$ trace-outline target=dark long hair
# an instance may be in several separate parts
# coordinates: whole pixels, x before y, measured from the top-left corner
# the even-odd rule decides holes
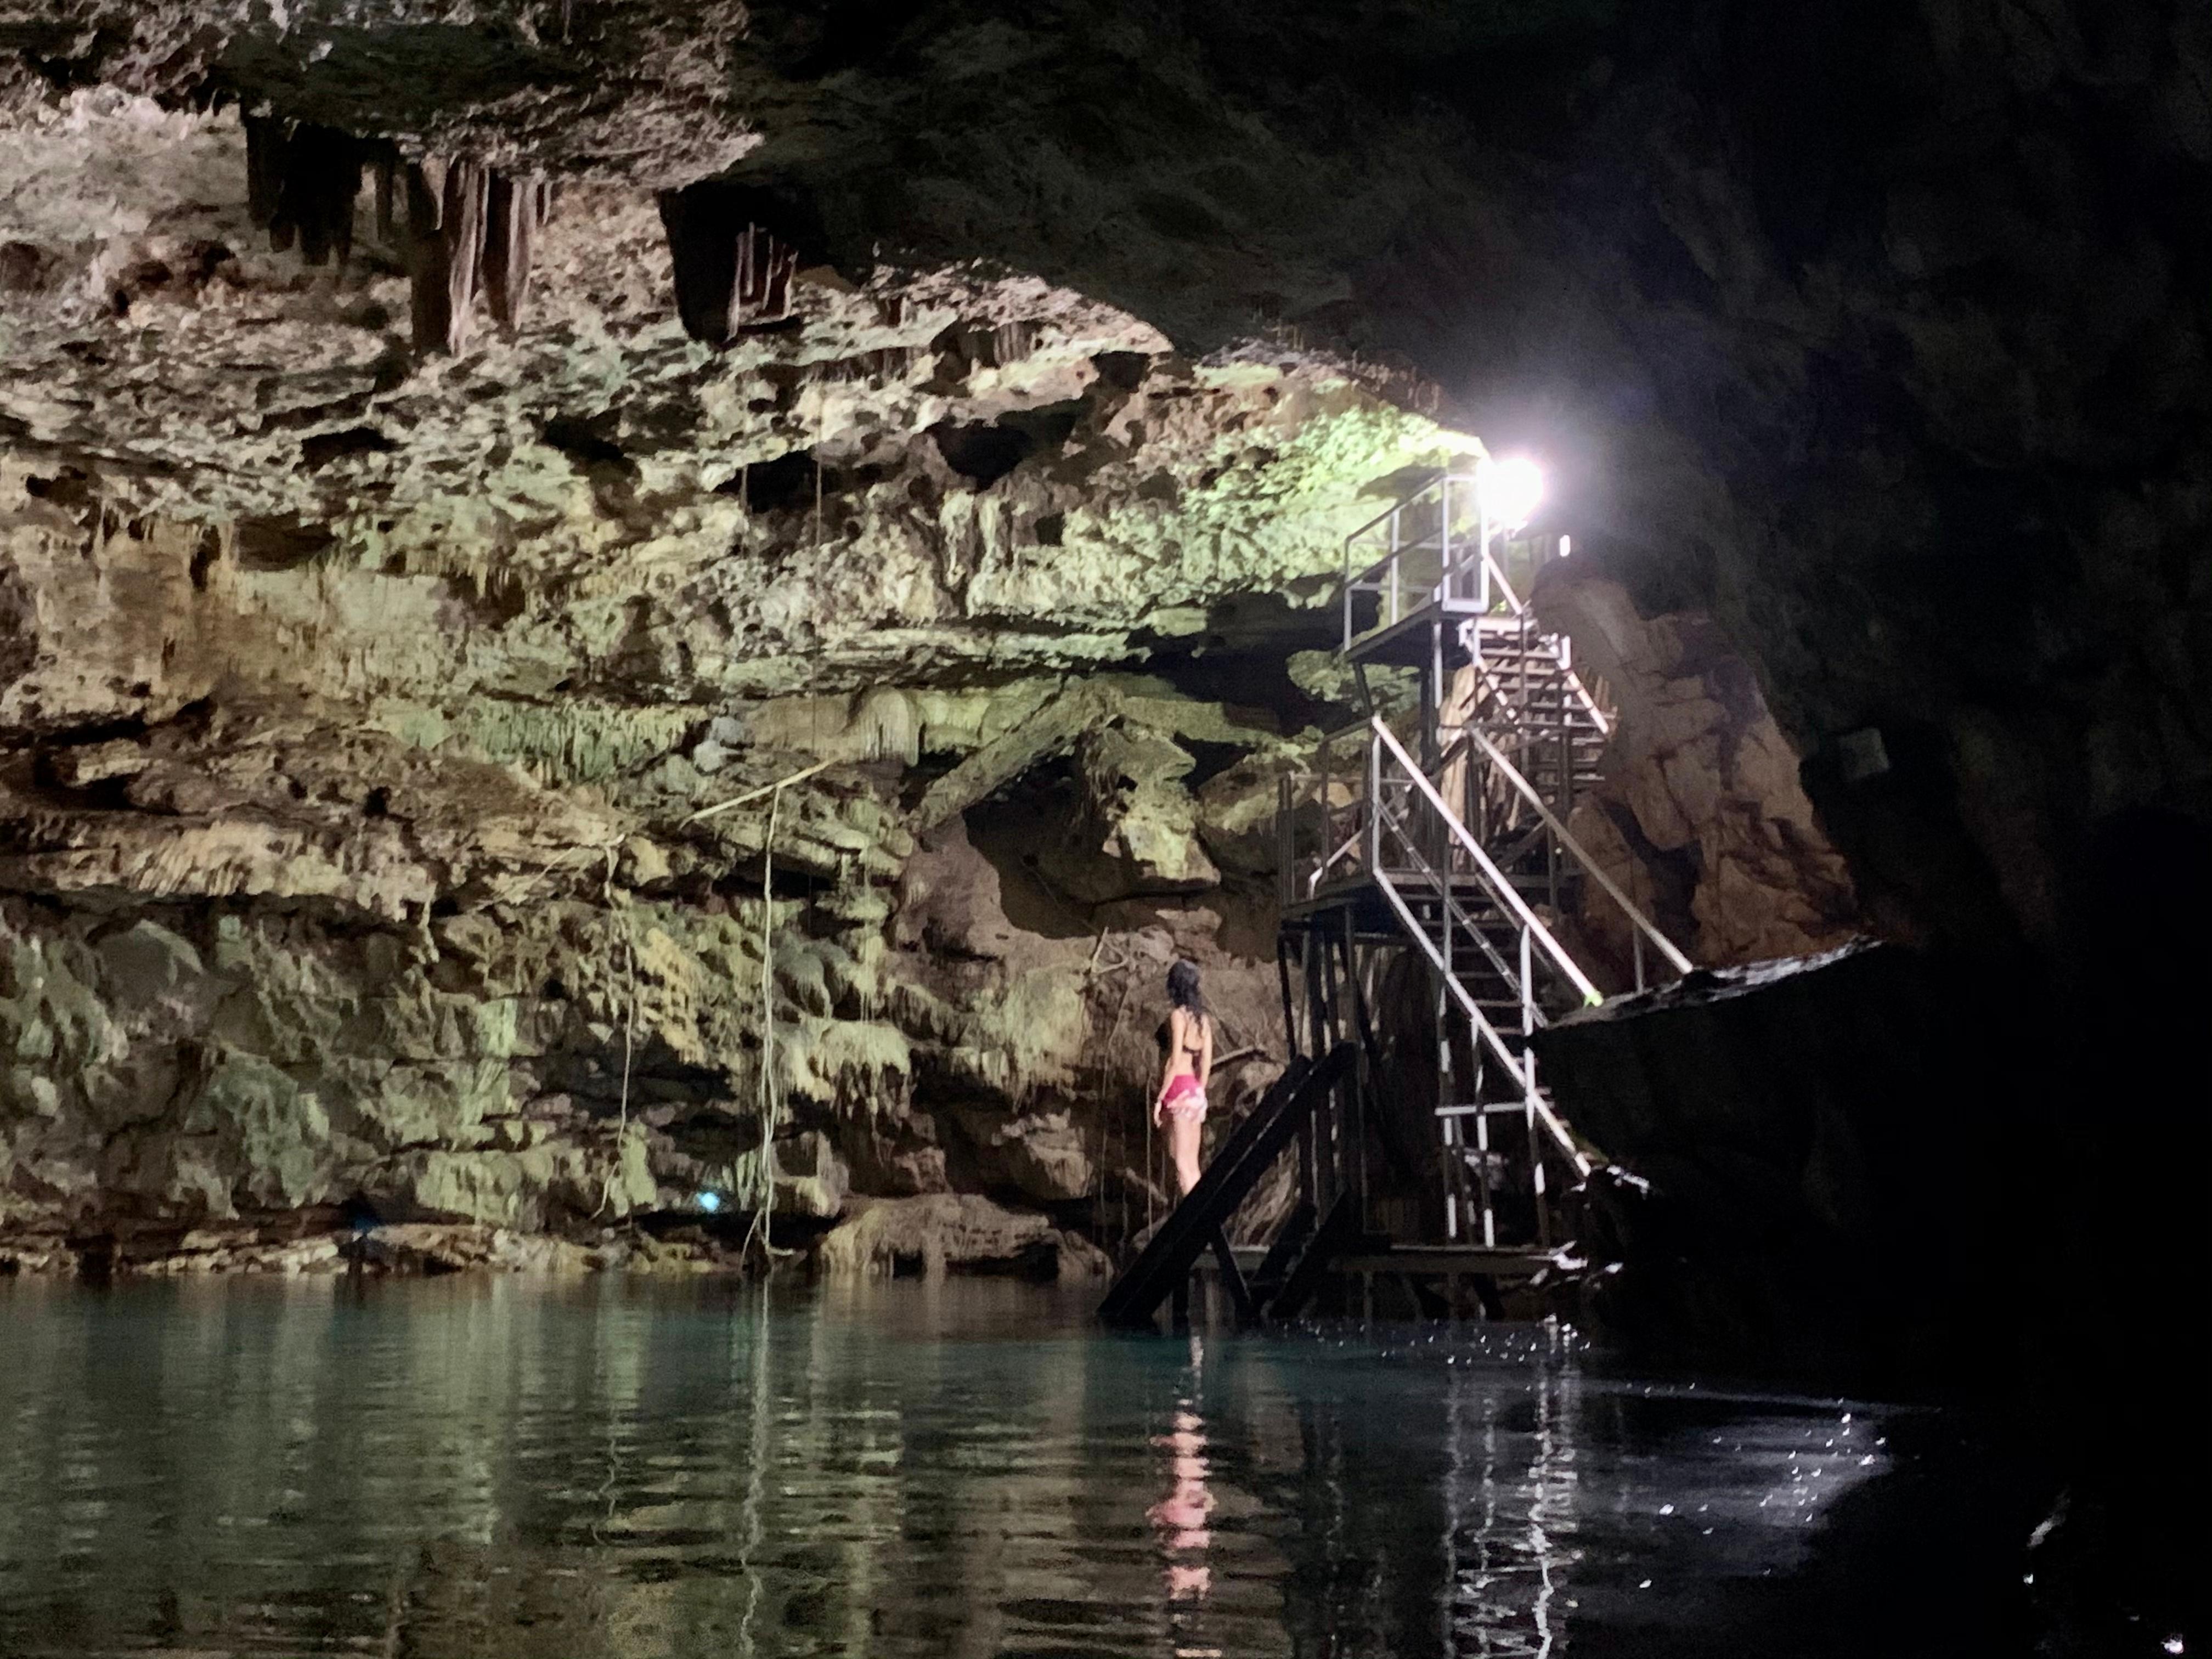
[[[1185,1010],[1202,1020],[1207,1016],[1206,1004],[1200,988],[1200,975],[1197,966],[1188,959],[1179,959],[1169,969],[1166,983],[1170,1006]]]

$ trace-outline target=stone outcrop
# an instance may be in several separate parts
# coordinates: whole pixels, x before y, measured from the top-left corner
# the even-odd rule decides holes
[[[1571,641],[1577,668],[1610,702],[1614,725],[1597,786],[1579,802],[1567,828],[1613,879],[1696,963],[1711,968],[1816,953],[1843,944],[1865,927],[1845,862],[1830,842],[1798,778],[1798,756],[1770,714],[1750,665],[1731,647],[1711,618],[1694,613],[1640,617],[1625,587],[1569,561],[1548,566],[1534,594],[1540,615]],[[1614,961],[1628,960],[1632,945],[1619,908],[1593,890],[1579,926]]]
[[[2015,1267],[2029,1262],[2050,1291],[2061,1283],[2057,1235],[2038,1219],[2064,1204],[2064,1173],[2037,1166],[2015,1134],[2029,1062],[2022,1055],[1981,1054],[1956,1017],[1961,1005],[2006,1006],[2020,986],[1948,987],[1941,961],[1899,946],[1856,945],[1807,958],[1719,971],[1568,1017],[1538,1038],[1540,1059],[1577,1124],[1616,1165],[1591,1183],[1584,1239],[1593,1267],[1581,1316],[1646,1352],[1733,1367],[1758,1364],[1838,1379],[1871,1395],[1929,1394],[1966,1380],[1989,1387],[2009,1362],[2006,1327],[2026,1311],[2005,1288]]]
[[[953,1268],[1020,1272],[1047,1278],[1095,1275],[1106,1270],[1103,1255],[1079,1237],[1055,1230],[1042,1215],[1011,1212],[974,1194],[949,1194],[870,1201],[823,1245],[823,1265],[833,1273],[881,1274],[910,1272],[934,1277]]]

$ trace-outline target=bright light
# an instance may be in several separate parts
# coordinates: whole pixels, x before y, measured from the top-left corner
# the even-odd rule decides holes
[[[723,1200],[719,1194],[709,1190],[699,1192],[696,1201],[702,1210],[710,1214],[718,1212]]]
[[[1533,516],[1543,496],[1543,476],[1535,463],[1524,457],[1486,462],[1477,468],[1477,487],[1486,518],[1493,528],[1513,532],[1524,526]]]

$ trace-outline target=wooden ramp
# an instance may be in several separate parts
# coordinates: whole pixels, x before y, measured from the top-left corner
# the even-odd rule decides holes
[[[1225,1225],[1323,1099],[1351,1074],[1356,1054],[1354,1045],[1342,1042],[1317,1062],[1296,1059],[1205,1169],[1196,1187],[1164,1219],[1133,1262],[1118,1276],[1098,1309],[1102,1322],[1121,1326],[1149,1326],[1162,1303],[1186,1283],[1201,1253],[1212,1249],[1242,1316],[1259,1312],[1227,1243]]]

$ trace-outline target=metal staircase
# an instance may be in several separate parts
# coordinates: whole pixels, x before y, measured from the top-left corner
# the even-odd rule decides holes
[[[1378,1091],[1409,1068],[1393,1064],[1375,1015],[1391,962],[1410,950],[1426,963],[1436,1042],[1433,1170],[1442,1177],[1442,1229],[1447,1242],[1548,1249],[1558,1241],[1557,1191],[1589,1171],[1590,1161],[1539,1079],[1531,1036],[1558,1014],[1692,967],[1569,830],[1568,818],[1596,775],[1611,724],[1601,699],[1574,672],[1568,641],[1547,630],[1526,599],[1539,569],[1569,551],[1564,538],[1514,538],[1486,520],[1480,473],[1438,472],[1348,538],[1340,597],[1342,657],[1352,670],[1367,719],[1324,739],[1312,771],[1284,779],[1279,817],[1285,1018],[1316,1054],[1358,1032],[1364,1062],[1334,1117],[1316,1116],[1303,1161],[1309,1199],[1321,1208],[1350,1193],[1370,1218],[1387,1218],[1380,1199],[1370,1209],[1369,1126],[1403,1118]],[[1296,1018],[1291,986],[1304,980],[1304,1019]],[[1422,1152],[1395,1156],[1419,1182]],[[1621,960],[1603,945],[1626,939]]]

